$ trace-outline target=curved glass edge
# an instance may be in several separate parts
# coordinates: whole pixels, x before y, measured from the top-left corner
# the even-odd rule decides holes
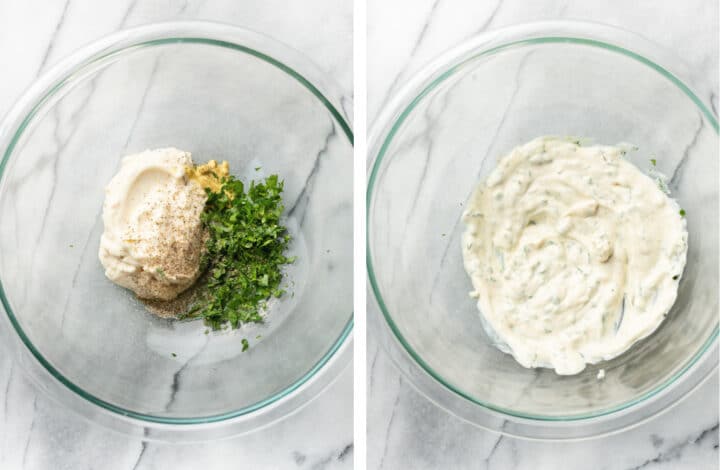
[[[366,262],[370,284],[377,303],[385,319],[393,333],[406,351],[421,367],[425,372],[450,391],[475,404],[502,414],[532,421],[556,422],[589,420],[619,412],[652,398],[672,384],[698,361],[718,338],[719,330],[717,326],[697,353],[674,374],[664,382],[633,400],[616,406],[590,413],[585,413],[563,416],[554,416],[519,412],[478,400],[452,384],[437,372],[414,350],[398,328],[385,304],[374,271],[370,243],[370,211],[373,191],[380,167],[391,141],[408,116],[425,96],[447,79],[470,62],[480,57],[489,56],[508,49],[546,43],[570,43],[600,48],[621,54],[645,65],[655,70],[679,88],[698,108],[718,134],[718,122],[714,115],[688,86],[670,71],[641,55],[622,47],[595,39],[579,38],[568,36],[547,36],[518,40],[496,46],[471,55],[440,74],[421,90],[404,108],[394,121],[390,130],[383,139],[369,177],[366,198]]]
[[[405,349],[399,346],[389,326],[384,320],[380,320],[378,338],[381,346],[401,372],[412,388],[440,409],[471,425],[488,431],[526,440],[546,442],[574,442],[585,441],[612,435],[637,427],[671,410],[711,378],[716,366],[705,361],[699,361],[694,364],[690,373],[700,378],[683,387],[677,382],[667,388],[667,392],[645,403],[649,405],[640,409],[631,409],[591,420],[562,422],[529,420],[511,417],[502,413],[481,407],[468,400],[451,400],[456,394],[449,394],[445,387],[415,364]],[[713,353],[718,355],[717,343],[712,347]],[[379,309],[371,313],[381,316]]]
[[[96,397],[67,379],[44,357],[28,338],[11,309],[1,279],[0,282],[0,299],[8,318],[25,346],[50,375],[81,397],[88,401],[116,414],[150,423],[187,425],[215,423],[250,414],[277,402],[290,395],[316,375],[345,342],[352,331],[354,325],[353,312],[337,339],[326,353],[303,375],[288,387],[265,399],[236,411],[201,417],[165,417],[136,412],[120,407]],[[278,68],[296,80],[313,94],[326,108],[340,127],[352,146],[354,146],[354,136],[350,125],[332,103],[314,84],[293,68],[255,49],[228,41],[202,37],[170,37],[158,39],[153,39],[117,49],[89,59],[80,63],[48,89],[22,120],[10,140],[0,161],[0,181],[12,153],[24,131],[41,108],[60,90],[72,81],[74,77],[87,67],[132,49],[174,43],[192,43],[209,45],[227,48],[252,55]],[[142,30],[147,28],[136,28]]]

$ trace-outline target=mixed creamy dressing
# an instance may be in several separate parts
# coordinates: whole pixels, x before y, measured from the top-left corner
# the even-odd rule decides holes
[[[200,261],[206,235],[200,219],[207,198],[202,185],[187,175],[187,169],[192,167],[191,153],[173,148],[163,148],[124,157],[120,169],[107,186],[103,213],[104,231],[101,237],[99,256],[107,277],[114,282],[133,291],[142,299],[172,300],[193,284],[200,274]]]
[[[657,183],[623,158],[625,150],[609,146],[581,146],[574,142],[551,137],[542,137],[516,148],[500,160],[485,182],[475,190],[463,215],[466,229],[462,237],[462,249],[465,268],[470,276],[481,314],[490,331],[523,367],[551,367],[559,374],[577,374],[587,365],[618,356],[658,327],[675,301],[680,277],[686,264],[687,236],[685,219],[677,203],[662,191]]]

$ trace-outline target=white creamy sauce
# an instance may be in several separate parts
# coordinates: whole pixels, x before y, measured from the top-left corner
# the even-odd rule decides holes
[[[139,297],[147,299],[170,300],[189,287],[198,278],[205,233],[200,218],[206,199],[205,191],[198,185],[188,180],[185,171],[186,166],[192,165],[191,154],[174,148],[150,150],[123,158],[120,170],[107,185],[103,213],[104,231],[101,237],[99,256],[107,277],[114,282],[135,292]]]
[[[551,137],[541,137],[514,149],[499,161],[497,166],[472,195],[463,217],[466,227],[461,241],[465,268],[471,278],[478,306],[485,323],[523,367],[551,367],[559,374],[577,374],[590,364],[618,356],[658,327],[676,299],[679,280],[686,262],[687,246],[686,224],[678,205],[659,188],[658,184],[623,158],[624,149],[608,146],[582,147],[573,142]]]

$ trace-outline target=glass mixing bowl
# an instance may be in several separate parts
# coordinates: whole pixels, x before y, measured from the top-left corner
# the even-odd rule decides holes
[[[715,116],[679,77],[685,71],[677,61],[651,43],[635,35],[601,25],[563,22],[525,25],[485,34],[444,54],[413,78],[383,110],[373,130],[369,146],[372,164],[367,195],[367,232],[369,281],[385,321],[376,329],[381,341],[411,382],[428,398],[458,416],[486,428],[528,438],[581,438],[616,431],[640,422],[672,404],[704,380],[717,364],[718,302],[718,124]],[[649,169],[651,158],[657,160],[657,169],[668,176],[672,194],[686,211],[689,235],[688,261],[675,304],[661,328],[618,358],[591,366],[575,376],[559,376],[549,369],[525,369],[494,346],[482,327],[475,301],[467,295],[473,289],[463,265],[459,238],[464,229],[459,217],[472,190],[491,171],[500,155],[536,137],[550,134],[588,137],[601,144],[635,143],[640,149],[627,157],[641,169]],[[602,368],[606,377],[596,378]]]
[[[83,49],[48,72],[21,99],[0,128],[0,293],[5,310],[0,323],[4,341],[43,390],[93,420],[148,439],[193,440],[220,437],[253,429],[285,416],[318,394],[350,362],[352,319],[352,169],[353,139],[349,116],[332,84],[302,55],[264,36],[238,28],[208,23],[169,23],[120,32]],[[196,162],[228,159],[232,173],[246,180],[276,173],[285,183],[286,224],[294,238],[290,250],[298,260],[286,270],[287,294],[270,306],[264,325],[247,325],[235,331],[207,332],[201,321],[169,321],[150,315],[132,294],[106,279],[98,255],[104,187],[118,169],[121,156],[168,145],[191,151]],[[242,338],[248,338],[251,347],[243,353]]]

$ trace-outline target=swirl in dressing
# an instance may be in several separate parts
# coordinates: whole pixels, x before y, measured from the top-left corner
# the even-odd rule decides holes
[[[577,374],[587,365],[618,356],[658,327],[675,301],[687,254],[687,230],[679,206],[659,188],[658,184],[623,158],[624,149],[608,146],[582,147],[576,143],[552,137],[541,137],[512,150],[473,193],[463,217],[466,227],[461,241],[465,268],[471,278],[479,310],[494,334],[504,343],[518,362],[525,367],[551,367],[559,374]]]

